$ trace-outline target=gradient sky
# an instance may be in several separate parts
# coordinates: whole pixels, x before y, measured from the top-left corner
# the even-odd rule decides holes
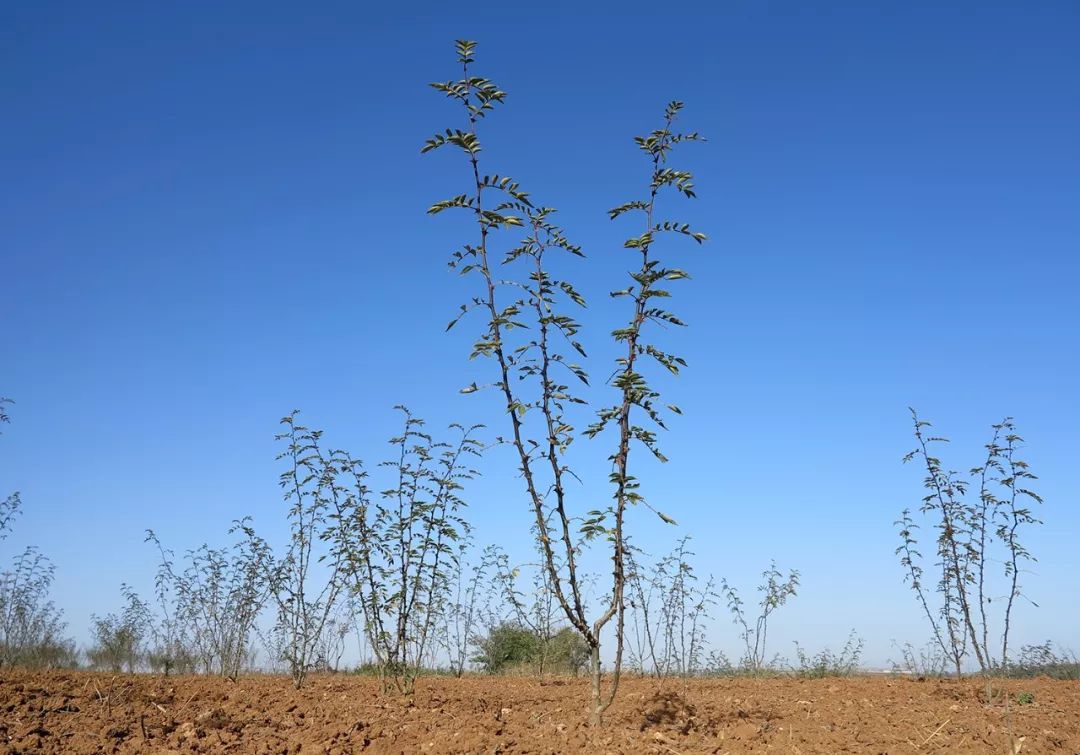
[[[81,641],[91,613],[117,609],[123,580],[149,593],[156,561],[142,534],[150,526],[177,550],[220,540],[231,519],[249,513],[271,538],[283,531],[274,437],[279,417],[297,407],[333,441],[375,462],[398,423],[391,406],[404,402],[436,428],[456,420],[503,428],[494,394],[459,395],[462,385],[492,380],[491,365],[466,359],[475,324],[442,330],[473,284],[446,271],[447,253],[472,239],[463,220],[423,214],[429,203],[467,189],[463,162],[450,152],[421,156],[418,147],[435,131],[462,123],[458,112],[425,84],[456,75],[452,39],[479,39],[477,68],[509,92],[507,105],[484,123],[485,170],[512,175],[549,206],[590,258],[564,268],[592,304],[582,316],[598,400],[613,354],[604,335],[624,319],[626,301],[609,301],[633,260],[620,244],[634,227],[606,220],[605,209],[641,195],[648,167],[630,139],[655,127],[669,98],[687,102],[682,122],[711,140],[682,150],[675,164],[696,171],[699,200],[666,204],[666,212],[711,234],[708,245],[666,244],[661,254],[693,274],[671,303],[691,327],[657,337],[690,363],[682,378],[657,383],[685,412],[662,439],[670,464],[638,466],[652,502],[680,521],[676,530],[639,511],[631,523],[640,545],[660,553],[686,532],[695,538],[698,568],[751,590],[770,559],[803,572],[802,593],[774,619],[773,648],[838,646],[852,627],[866,639],[869,664],[895,657],[891,644],[928,637],[894,554],[896,513],[919,502],[921,474],[900,460],[911,446],[909,404],[954,440],[945,461],[960,470],[977,464],[991,423],[1014,415],[1047,503],[1028,545],[1039,557],[1016,628],[1017,642],[1052,639],[1080,651],[1078,490],[1080,219],[1080,6],[1067,2],[852,2],[747,2],[641,5],[476,4],[459,6],[340,3],[8,3],[0,12],[0,121],[3,365],[0,393],[17,401],[0,442],[0,491],[20,489],[27,509],[0,557],[36,543],[57,564],[56,598]],[[528,513],[510,453],[492,450],[469,500],[479,542],[505,543],[517,560],[527,558]],[[606,500],[607,439],[580,442],[573,459],[586,482],[574,495],[582,511]],[[736,631],[720,614],[713,642],[735,650]]]

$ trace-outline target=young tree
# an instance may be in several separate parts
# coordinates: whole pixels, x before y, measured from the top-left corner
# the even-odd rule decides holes
[[[347,639],[354,630],[355,620],[348,602],[343,602],[324,625],[316,646],[314,657],[313,668],[324,672],[337,673],[340,669],[345,650]]]
[[[577,338],[579,323],[559,309],[560,300],[584,307],[585,301],[571,282],[553,277],[546,262],[548,251],[563,251],[579,257],[583,254],[551,220],[553,209],[537,205],[513,178],[481,171],[478,122],[504,101],[506,94],[492,82],[471,72],[476,43],[458,40],[457,49],[462,78],[431,85],[464,108],[465,129],[447,129],[426,142],[423,153],[447,147],[463,152],[472,178],[469,191],[431,205],[429,214],[461,209],[474,217],[478,238],[453,255],[450,267],[479,279],[479,290],[447,328],[475,309],[486,322],[471,355],[492,358],[496,368],[495,388],[506,411],[514,448],[556,600],[568,620],[589,646],[592,689],[590,720],[597,725],[615,698],[621,671],[624,639],[626,567],[625,517],[628,505],[646,504],[630,465],[632,447],[640,443],[663,462],[654,431],[638,423],[639,412],[661,429],[664,423],[659,395],[642,373],[641,360],[647,357],[675,375],[686,362],[647,341],[645,327],[653,322],[681,326],[683,321],[656,303],[670,293],[661,285],[689,277],[683,270],[664,267],[656,257],[656,240],[664,233],[682,234],[700,243],[706,237],[683,223],[657,219],[657,199],[668,187],[693,198],[692,174],[667,166],[671,151],[680,142],[700,140],[696,133],[676,133],[671,127],[683,104],[673,101],[666,109],[663,127],[636,141],[652,163],[647,194],[611,210],[611,218],[640,212],[643,229],[623,245],[640,255],[630,286],[612,295],[630,299],[632,312],[628,324],[612,333],[623,349],[613,381],[619,402],[598,412],[597,421],[583,433],[593,438],[610,425],[617,433],[610,480],[614,488],[612,505],[589,513],[579,531],[568,508],[566,482],[572,474],[563,457],[577,434],[566,412],[568,405],[585,403],[563,383],[562,373],[587,385],[587,372],[559,349],[563,342],[581,359],[586,352]],[[612,583],[600,616],[590,620],[582,595],[578,561],[582,541],[604,536],[611,547]],[[508,281],[495,271],[494,233],[517,227],[525,229],[525,239],[503,255],[503,264],[525,263],[524,277]],[[613,621],[615,640],[613,675],[607,691],[602,690],[601,636]],[[527,330],[532,336],[517,341],[518,333]],[[463,392],[480,390],[475,382]]]
[[[159,571],[155,588],[159,614],[151,617],[149,640],[150,645],[146,654],[147,664],[151,671],[167,676],[172,673],[185,674],[195,674],[198,670],[197,653],[191,627],[185,619],[181,602],[170,587],[170,583],[162,580]]]
[[[672,673],[685,677],[691,676],[701,668],[707,640],[706,628],[718,596],[711,576],[701,584],[689,560],[694,554],[689,549],[690,536],[683,536],[678,542],[673,551],[653,564],[644,565],[640,562],[641,552],[636,548],[628,547],[627,555],[632,641],[628,646],[631,662],[643,673],[650,664],[652,674],[661,679]]]
[[[775,660],[771,663],[767,659],[768,622],[773,613],[787,602],[789,598],[795,597],[799,583],[799,571],[791,570],[785,578],[773,562],[762,574],[764,581],[758,588],[761,598],[759,605],[759,613],[751,625],[750,620],[745,611],[744,604],[737,591],[723,579],[720,589],[727,599],[729,609],[735,623],[742,627],[741,635],[745,646],[745,651],[740,664],[742,668],[754,674],[758,674],[775,664]]]
[[[453,594],[449,599],[440,637],[450,663],[451,670],[457,678],[463,676],[466,666],[470,659],[470,650],[476,640],[482,612],[490,599],[490,585],[488,580],[500,554],[496,546],[490,546],[483,551],[478,562],[469,566],[466,560],[472,538],[461,541],[457,560],[450,578]]]
[[[309,429],[297,423],[295,410],[280,421],[288,429],[277,436],[277,440],[286,442],[287,448],[278,458],[287,460],[288,468],[281,474],[280,483],[289,506],[290,538],[287,551],[281,560],[267,562],[270,593],[277,607],[277,619],[274,631],[281,660],[287,664],[295,686],[300,689],[310,670],[327,659],[320,657],[320,650],[325,649],[326,630],[344,587],[343,573],[345,553],[334,548],[317,549],[316,543],[330,540],[335,532],[329,520],[334,512],[334,498],[340,495],[337,465],[320,449],[322,431]],[[321,579],[316,580],[312,569],[322,570]]]
[[[1037,479],[1018,455],[1023,441],[1010,417],[993,426],[983,463],[964,475],[947,470],[933,451],[934,445],[948,442],[946,438],[927,435],[928,423],[911,410],[917,447],[904,457],[905,462],[921,458],[925,471],[923,485],[926,491],[918,510],[936,531],[936,568],[940,569],[935,590],[940,599],[935,609],[932,595],[923,583],[922,555],[918,549],[918,525],[910,509],[904,509],[897,524],[902,543],[897,549],[905,575],[929,623],[933,640],[950,660],[956,674],[961,676],[965,659],[972,653],[981,672],[986,673],[1008,667],[1009,638],[1015,604],[1021,596],[1020,572],[1025,562],[1036,561],[1020,540],[1024,527],[1041,523],[1027,504],[1042,503],[1042,498],[1028,487],[1028,481]],[[996,561],[1003,564],[1002,575],[1007,593],[999,616],[1000,626],[995,633],[989,566]],[[997,633],[1001,657],[996,657],[991,638]],[[975,483],[977,487],[976,501],[968,496]]]
[[[395,483],[376,497],[372,495],[362,463],[342,451],[329,455],[340,482],[332,487],[334,558],[339,558],[352,593],[361,608],[366,637],[375,656],[385,690],[393,686],[406,695],[412,695],[416,677],[437,643],[438,629],[450,603],[452,578],[460,562],[459,545],[470,530],[461,513],[467,502],[460,496],[465,482],[477,474],[467,463],[482,452],[482,444],[472,436],[480,427],[450,426],[459,433],[455,443],[436,442],[423,428],[424,423],[403,407],[397,407],[405,416],[403,433],[391,440],[397,457],[380,465],[391,470]]]

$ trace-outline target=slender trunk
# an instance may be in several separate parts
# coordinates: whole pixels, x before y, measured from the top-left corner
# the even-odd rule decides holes
[[[939,549],[945,561],[945,570],[951,570],[956,581],[955,585],[966,636],[970,637],[973,649],[981,669],[985,670],[986,664],[974,625],[965,582],[969,575],[959,552],[956,527],[958,518],[954,510],[957,505],[951,490],[949,479],[943,479],[944,474],[929,454],[925,437],[921,431],[920,426],[916,424],[916,435],[928,473],[928,481],[942,517],[941,530],[942,534]],[[950,626],[950,638],[954,646],[957,647],[957,641]]]
[[[483,215],[482,197],[484,184],[481,179],[478,160],[475,153],[469,153],[475,188],[476,214],[480,228],[481,241],[477,249],[480,270],[485,280],[485,296],[482,302],[488,312],[493,352],[499,365],[501,389],[511,421],[514,447],[518,454],[520,467],[533,508],[538,530],[538,535],[544,554],[545,567],[549,571],[557,598],[571,624],[587,639],[598,640],[591,636],[578,591],[577,579],[573,577],[569,580],[574,594],[574,603],[572,608],[564,592],[552,549],[548,526],[543,511],[543,499],[535,483],[531,457],[525,446],[521,420],[518,415],[518,403],[511,388],[509,363],[504,350],[502,329],[495,294],[495,280],[490,268],[487,246],[489,230]],[[558,510],[563,526],[563,540],[569,537],[569,523],[564,511]],[[470,129],[475,133],[477,118],[470,109],[469,114]],[[464,80],[470,82],[467,64],[464,64]],[[467,90],[471,95],[472,85],[467,82]],[[572,548],[568,541],[567,548]]]
[[[606,707],[602,701],[600,650],[599,645],[592,645],[590,652],[591,698],[590,726],[599,727],[602,723],[602,717]]]
[[[1014,460],[1013,435],[1008,440],[1007,462],[1009,466],[1010,482],[1010,494],[1009,510],[1011,517],[1011,522],[1007,542],[1009,550],[1009,568],[1011,572],[1011,580],[1010,591],[1004,614],[1004,622],[1002,638],[1002,669],[1008,668],[1008,642],[1011,625],[1011,617],[1015,599],[1019,592],[1019,551],[1016,540],[1016,532],[1020,523],[1016,506],[1017,500],[1017,489],[1019,478],[1017,464]]]

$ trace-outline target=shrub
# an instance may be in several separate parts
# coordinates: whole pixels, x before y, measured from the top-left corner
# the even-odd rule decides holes
[[[918,677],[940,677],[945,675],[948,667],[949,660],[938,642],[932,640],[920,649],[910,643],[906,643],[902,646],[894,645],[900,652],[900,659],[892,661],[892,672],[899,674],[907,674]]]
[[[150,636],[152,619],[150,609],[129,586],[123,584],[121,590],[127,604],[119,615],[110,613],[103,617],[92,616],[92,630],[95,644],[87,651],[87,656],[93,667],[116,672],[126,670],[130,673],[135,672],[143,660],[146,642]]]
[[[826,648],[813,655],[809,654],[795,641],[797,665],[791,669],[796,676],[814,678],[834,676],[848,676],[857,672],[864,645],[863,639],[852,630],[844,645],[838,653]]]
[[[501,673],[512,669],[519,670],[532,667],[538,655],[540,639],[533,631],[521,625],[508,622],[492,628],[486,636],[479,639],[477,643],[478,651],[473,660],[487,673]]]
[[[1056,679],[1067,680],[1080,680],[1080,660],[1074,652],[1054,648],[1050,640],[1040,644],[1022,646],[1018,659],[1010,662],[1007,668],[1008,675],[1012,677],[1024,677],[1045,676]]]
[[[478,652],[473,659],[486,673],[529,672],[536,673],[543,669],[557,673],[579,674],[589,662],[590,651],[588,646],[576,631],[567,626],[548,637],[542,637],[528,627],[512,622],[504,622],[492,628],[485,637],[477,639]]]
[[[11,568],[0,572],[0,668],[13,665],[21,665],[40,668],[77,666],[77,655],[74,642],[62,636],[66,627],[61,612],[48,597],[56,571],[51,562],[34,547],[28,547],[16,557]],[[11,532],[15,519],[21,511],[21,500],[17,491],[0,500],[0,542]],[[5,409],[10,399],[0,398],[0,425],[11,422]]]
[[[257,618],[269,596],[269,585],[266,579],[266,566],[269,555],[266,544],[254,536],[245,520],[239,520],[230,529],[228,534],[241,535],[230,547],[213,548],[206,544],[186,553],[183,570],[175,568],[172,552],[164,548],[153,531],[147,531],[147,540],[157,546],[161,559],[157,577],[158,596],[164,612],[162,622],[163,632],[156,653],[167,671],[192,659],[203,673],[216,674],[235,680],[243,669],[251,664],[254,653],[251,639]]]
[[[73,642],[64,637],[66,626],[61,612],[48,597],[55,571],[50,561],[31,546],[16,557],[12,569],[0,573],[0,667],[18,665],[36,668],[53,668],[77,665],[77,653]]]

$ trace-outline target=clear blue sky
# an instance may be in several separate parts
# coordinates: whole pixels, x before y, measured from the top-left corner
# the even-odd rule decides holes
[[[418,146],[439,128],[461,125],[458,112],[425,85],[454,75],[453,38],[480,40],[478,69],[510,92],[506,107],[486,122],[486,169],[516,176],[559,217],[590,258],[571,271],[593,305],[583,317],[598,379],[609,366],[605,335],[626,313],[607,297],[631,262],[620,246],[631,227],[607,222],[604,210],[639,195],[648,170],[630,139],[654,127],[667,99],[685,100],[684,124],[709,136],[709,144],[685,149],[678,164],[696,171],[700,200],[669,208],[711,235],[707,246],[673,245],[664,252],[695,276],[672,303],[691,328],[661,336],[691,367],[663,389],[686,413],[663,439],[671,463],[640,467],[653,502],[680,520],[678,531],[636,518],[639,543],[660,551],[685,531],[697,538],[698,568],[750,588],[770,558],[803,571],[804,590],[775,622],[775,646],[839,644],[852,626],[867,638],[870,663],[890,657],[890,640],[922,641],[926,634],[893,554],[895,514],[921,497],[918,471],[899,462],[910,445],[907,406],[914,405],[955,441],[948,461],[961,470],[976,463],[990,423],[1015,415],[1048,503],[1030,546],[1040,557],[1016,636],[1022,641],[1052,638],[1080,650],[1077,478],[1080,261],[1080,7],[1070,2],[852,3],[746,2],[592,6],[480,4],[467,13],[410,4],[10,3],[0,12],[0,122],[3,363],[0,393],[18,400],[0,443],[0,490],[21,489],[28,510],[1,555],[34,542],[58,565],[56,596],[81,639],[90,613],[115,609],[122,580],[149,592],[155,560],[141,533],[150,526],[178,550],[219,538],[231,518],[250,513],[271,536],[281,531],[274,435],[279,417],[295,407],[334,440],[375,462],[397,424],[391,405],[404,402],[437,427],[453,420],[501,425],[494,395],[459,396],[460,386],[491,378],[490,366],[466,361],[471,328],[441,332],[470,285],[445,270],[447,253],[469,239],[461,223],[423,214],[431,201],[465,190],[463,165],[448,153],[421,157]],[[470,500],[480,542],[521,543],[528,516],[510,455],[496,451]],[[603,499],[607,440],[578,448],[583,509]],[[735,632],[721,616],[716,644],[734,648]]]

